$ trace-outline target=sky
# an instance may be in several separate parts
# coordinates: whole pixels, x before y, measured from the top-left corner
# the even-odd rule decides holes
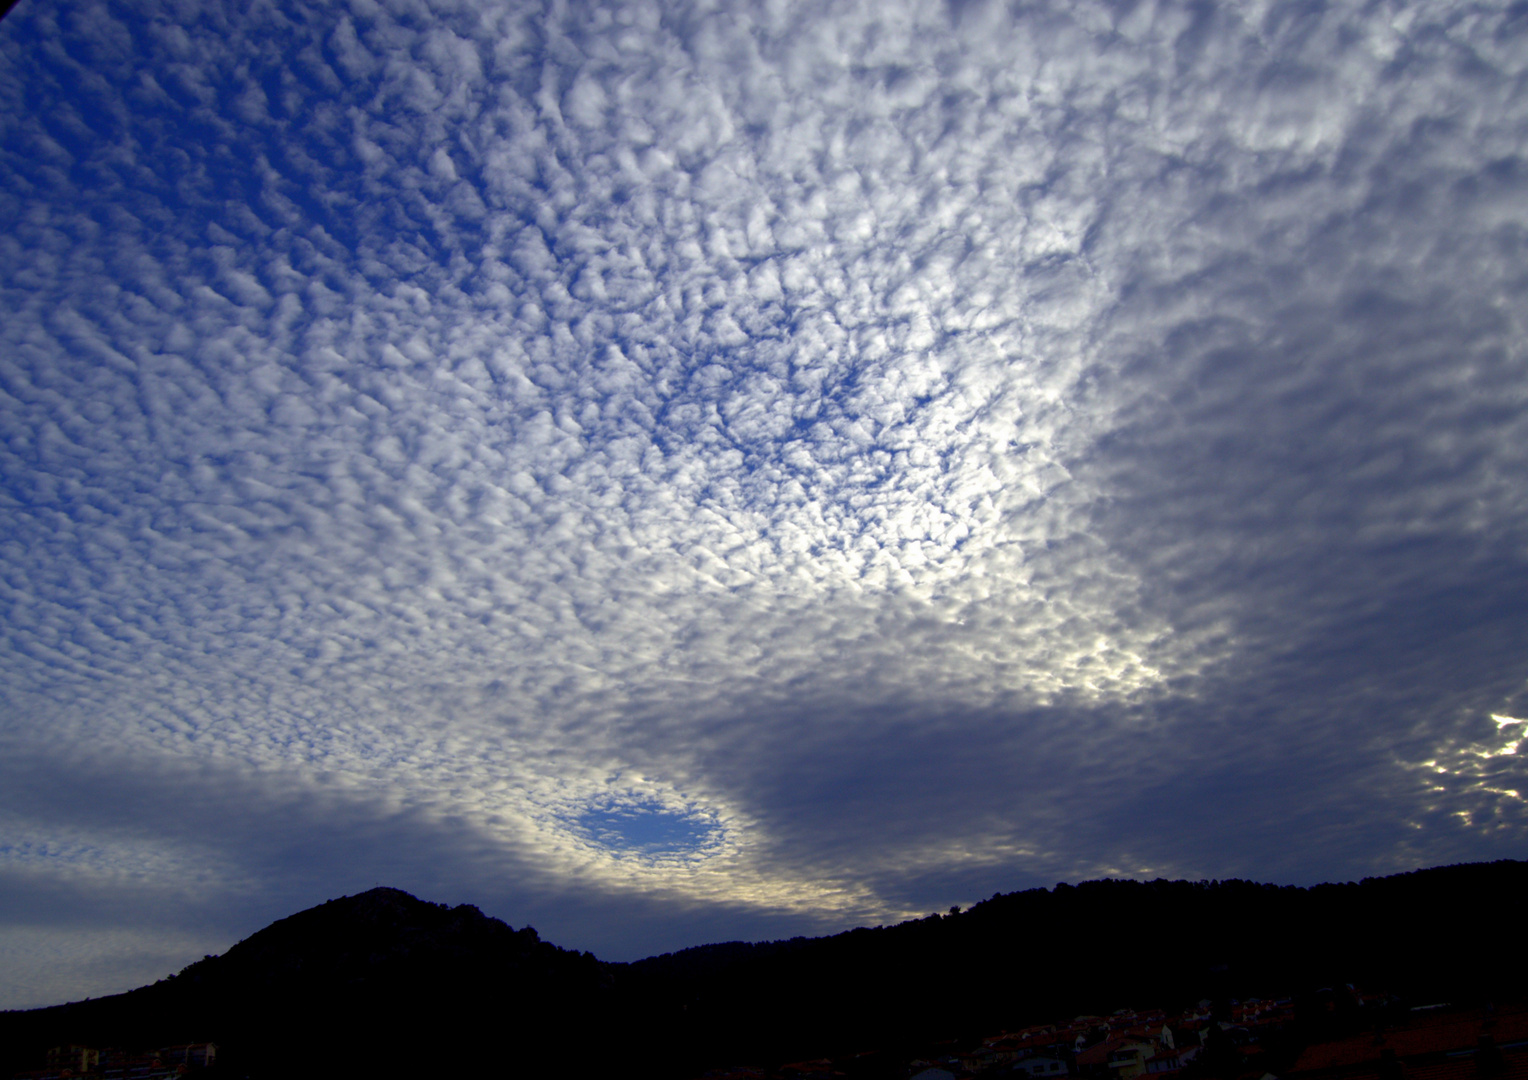
[[[605,959],[894,922],[1007,891],[1112,875],[1311,883],[1528,854],[1524,725],[1528,707],[1528,8],[1470,0],[676,2],[23,0],[0,23],[0,1008],[49,1004],[149,983],[298,909],[383,884],[483,911]]]

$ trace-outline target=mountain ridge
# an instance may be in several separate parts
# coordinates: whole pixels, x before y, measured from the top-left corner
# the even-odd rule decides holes
[[[327,902],[286,917],[165,980],[107,998],[0,1015],[0,1044],[31,1048],[57,1043],[161,1045],[210,1038],[226,1046],[227,1075],[333,1075],[337,1040],[345,1044],[346,1069],[388,1075],[483,1059],[485,1045],[520,1068],[553,1067],[565,1075],[595,1075],[614,1057],[637,1075],[689,1075],[729,1061],[769,1062],[875,1046],[903,1046],[1083,1012],[1252,992],[1298,992],[1355,980],[1399,995],[1491,995],[1510,991],[1528,956],[1520,936],[1488,949],[1466,946],[1462,931],[1492,911],[1509,911],[1528,888],[1528,864],[1504,859],[1305,888],[1236,880],[1203,882],[1112,879],[995,895],[965,911],[821,937],[699,945],[625,964],[545,943],[531,926],[518,930],[468,904],[439,905],[386,886]]]

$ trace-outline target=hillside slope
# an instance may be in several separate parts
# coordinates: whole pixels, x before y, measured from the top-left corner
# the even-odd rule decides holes
[[[1512,924],[1528,885],[1528,862],[1501,862],[1440,868],[1357,883],[1298,888],[1242,882],[1101,881],[996,896],[964,912],[814,939],[702,946],[629,964],[610,964],[542,942],[532,928],[516,930],[470,906],[445,907],[388,888],[335,900],[276,922],[232,948],[151,986],[105,999],[0,1015],[0,1046],[10,1048],[0,1076],[34,1061],[45,1046],[68,1042],[141,1048],[209,1038],[224,1047],[220,1073],[243,1076],[507,1074],[547,1069],[566,1077],[607,1075],[687,1077],[716,1064],[781,1061],[875,1048],[891,1063],[936,1040],[977,1036],[1020,1024],[1131,1006],[1171,1006],[1204,997],[1299,994],[1350,981],[1414,1001],[1523,997],[1528,943]],[[1307,1018],[1306,1036],[1322,1035],[1318,1018]]]
[[[1004,1027],[1132,1006],[1174,1006],[1207,997],[1298,994],[1351,981],[1416,1002],[1516,997],[1527,994],[1528,940],[1511,926],[1528,890],[1528,862],[1502,862],[1445,867],[1353,883],[1300,888],[1239,881],[1208,882],[1107,880],[995,896],[961,913],[822,938],[749,945],[705,946],[632,964],[625,981],[647,984],[646,1001],[686,1005],[663,1020],[675,1041],[715,1058],[777,1060],[989,1033]]]
[[[222,1069],[232,1075],[389,1075],[482,1063],[486,1055],[535,1065],[552,1058],[562,1041],[575,1035],[578,1015],[600,1010],[612,984],[608,972],[592,955],[558,949],[527,928],[518,931],[466,904],[454,908],[422,901],[400,890],[383,888],[335,900],[275,922],[218,956],[198,961],[171,978],[128,993],[59,1007],[0,1015],[0,1044],[14,1047],[11,1058],[35,1058],[40,1047],[67,1042],[144,1048],[193,1040],[217,1040],[223,1049]]]

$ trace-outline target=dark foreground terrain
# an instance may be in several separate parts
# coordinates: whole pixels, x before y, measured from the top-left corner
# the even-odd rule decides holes
[[[0,1077],[41,1065],[46,1048],[63,1044],[144,1048],[213,1040],[219,1055],[206,1077],[421,1076],[691,1077],[715,1067],[748,1062],[772,1070],[785,1062],[865,1051],[857,1070],[864,1080],[905,1075],[908,1058],[1029,1024],[1127,1007],[1181,1010],[1191,1002],[1285,996],[1295,1017],[1283,1038],[1291,1058],[1303,1044],[1350,1033],[1356,1022],[1330,988],[1355,984],[1396,1012],[1435,1001],[1482,1005],[1528,995],[1528,938],[1517,924],[1528,887],[1528,863],[1507,861],[1449,867],[1309,889],[1242,882],[1099,881],[995,896],[967,911],[815,939],[710,945],[627,964],[611,964],[543,942],[530,927],[516,930],[468,905],[448,908],[384,887],[292,915],[163,981],[122,995],[0,1016]],[[1190,1069],[1206,1076],[1237,1071],[1210,1054]]]

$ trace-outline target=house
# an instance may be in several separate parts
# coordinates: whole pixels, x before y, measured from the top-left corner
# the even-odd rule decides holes
[[[1108,1066],[1110,1076],[1119,1080],[1131,1080],[1146,1073],[1146,1062],[1155,1055],[1157,1048],[1153,1042],[1134,1039],[1128,1039],[1120,1045],[1110,1050],[1108,1057]]]
[[[1005,1060],[1011,1061],[1041,1053],[1049,1053],[1052,1057],[1059,1056],[1060,1050],[1071,1047],[1072,1037],[1048,1027],[1044,1029],[1031,1029],[989,1037],[982,1044],[1008,1055]]]
[[[1123,1032],[1126,1036],[1143,1041],[1147,1041],[1170,1049],[1175,1048],[1176,1042],[1174,1034],[1170,1026],[1163,1022],[1159,1024],[1155,1023],[1142,1024],[1130,1027]]]
[[[958,1054],[957,1059],[961,1067],[968,1072],[976,1073],[989,1070],[1013,1060],[1016,1055],[1012,1052],[984,1044],[972,1050]]]
[[[1193,1044],[1203,1046],[1207,1035],[1207,1029],[1212,1022],[1208,1016],[1184,1016],[1173,1028],[1174,1039],[1173,1046]]]
[[[780,1076],[786,1080],[831,1080],[846,1075],[836,1068],[831,1059],[816,1059],[782,1065],[779,1070]]]
[[[1126,1036],[1114,1036],[1077,1054],[1076,1060],[1079,1071],[1085,1075],[1110,1078],[1114,1080],[1131,1080],[1146,1073],[1146,1062],[1155,1055],[1157,1048],[1155,1043]]]
[[[1051,1077],[1067,1077],[1070,1073],[1067,1063],[1057,1058],[1048,1056],[1035,1056],[1019,1060],[1013,1065],[1012,1072],[1017,1073],[1022,1072],[1032,1078]]]
[[[1146,1062],[1146,1073],[1150,1076],[1169,1074],[1176,1072],[1199,1055],[1200,1050],[1199,1046],[1187,1046],[1181,1049],[1169,1048],[1161,1050]]]
[[[1528,1009],[1520,1005],[1499,1010],[1489,1009],[1451,1010],[1419,1015],[1400,1027],[1306,1047],[1287,1076],[1292,1080],[1388,1080],[1400,1076],[1422,1080],[1514,1080],[1528,1076]]]
[[[159,1048],[157,1055],[161,1062],[168,1066],[184,1065],[188,1068],[204,1068],[212,1066],[215,1061],[217,1048],[215,1043],[192,1043]]]
[[[75,1045],[55,1047],[47,1051],[45,1069],[15,1074],[16,1080],[173,1080],[211,1066],[216,1058],[216,1043],[196,1043],[165,1047],[155,1051],[131,1052],[113,1048],[95,1049]]]
[[[100,1057],[100,1050],[70,1044],[72,1045],[52,1047],[46,1052],[45,1061],[47,1069],[60,1071],[68,1069],[77,1074],[88,1072],[96,1066]]]

